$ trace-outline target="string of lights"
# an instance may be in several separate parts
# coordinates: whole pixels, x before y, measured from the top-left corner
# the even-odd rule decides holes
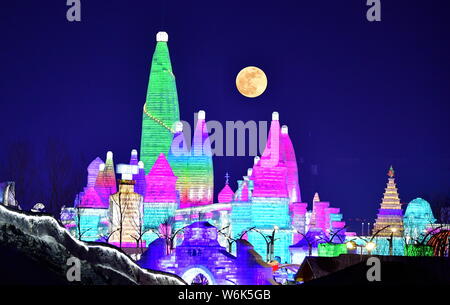
[[[143,110],[146,115],[160,125],[168,130],[173,134],[175,134],[175,130],[174,130],[171,128],[166,124],[159,119],[154,116],[146,110],[146,103],[144,103]]]

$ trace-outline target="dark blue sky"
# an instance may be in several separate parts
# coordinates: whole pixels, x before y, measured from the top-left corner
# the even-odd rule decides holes
[[[401,200],[406,203],[419,196],[429,199],[450,194],[449,104],[450,100],[450,49],[449,2],[444,0],[424,1],[382,0],[382,21],[374,24],[367,21],[365,0],[341,1],[162,1],[82,1],[82,21],[70,23],[66,20],[66,1],[30,1],[2,1],[0,12],[1,43],[0,48],[0,85],[2,149],[0,159],[4,166],[8,162],[7,149],[13,141],[27,141],[37,153],[34,161],[37,178],[28,187],[44,189],[43,199],[48,193],[48,184],[45,180],[45,143],[50,139],[57,139],[72,152],[77,175],[81,177],[75,189],[80,189],[85,182],[85,166],[98,155],[104,158],[107,150],[115,152],[115,162],[127,162],[131,148],[139,148],[141,128],[142,106],[145,100],[151,57],[154,50],[156,31],[168,31],[172,64],[177,80],[181,117],[192,122],[194,111],[205,109],[208,120],[270,120],[272,111],[279,111],[282,124],[288,124],[299,162],[302,197],[310,203],[314,192],[341,209],[346,219],[359,217],[374,218],[387,180],[386,171],[392,163],[396,171]],[[269,82],[266,92],[257,99],[246,99],[235,90],[235,77],[240,69],[249,65],[256,65],[265,71]],[[224,172],[229,171],[233,179],[240,178],[252,164],[252,157],[215,157],[216,194],[222,188]],[[318,169],[317,176],[311,169],[315,164]],[[9,179],[3,170],[0,179]]]

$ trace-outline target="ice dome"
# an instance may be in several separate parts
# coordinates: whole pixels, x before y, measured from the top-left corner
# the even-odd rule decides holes
[[[411,237],[417,238],[423,234],[427,228],[431,227],[431,224],[435,223],[436,219],[434,217],[429,203],[425,200],[421,198],[416,198],[409,203],[406,209],[404,216],[404,225],[406,230],[406,234]]]
[[[425,200],[421,198],[416,198],[409,203],[406,209],[404,216],[404,220],[418,221],[419,220],[427,222],[427,224],[434,223],[436,220],[433,215],[433,213],[429,203]]]

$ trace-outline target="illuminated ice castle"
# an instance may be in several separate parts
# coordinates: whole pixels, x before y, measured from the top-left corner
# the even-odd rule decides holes
[[[308,203],[302,202],[297,164],[294,147],[289,136],[288,127],[280,125],[280,118],[278,112],[273,112],[267,143],[261,157],[255,157],[253,166],[242,179],[237,181],[238,189],[234,192],[227,181],[218,195],[218,202],[214,203],[214,191],[212,152],[206,124],[206,115],[204,111],[198,112],[192,141],[186,138],[179,116],[177,88],[168,50],[168,34],[160,31],[156,37],[157,42],[152,61],[146,100],[143,106],[143,116],[141,146],[139,160],[137,150],[132,150],[130,160],[127,164],[118,166],[117,171],[123,178],[116,181],[112,152],[107,152],[106,161],[97,158],[89,164],[87,185],[77,197],[74,208],[63,208],[61,219],[74,235],[89,241],[102,240],[124,247],[147,246],[158,238],[159,231],[181,232],[173,237],[175,246],[183,242],[183,229],[196,221],[208,222],[219,230],[218,242],[235,254],[236,248],[229,247],[228,240],[246,239],[267,262],[276,259],[281,262],[291,262],[290,246],[299,243],[308,232],[321,232],[324,237],[338,231],[345,238],[344,221],[339,209],[331,207],[329,202],[322,202],[316,193],[311,211],[307,210]]]

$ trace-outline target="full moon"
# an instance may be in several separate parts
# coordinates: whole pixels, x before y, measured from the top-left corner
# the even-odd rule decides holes
[[[236,86],[239,92],[243,95],[250,98],[254,98],[259,96],[266,90],[267,86],[267,78],[265,74],[262,70],[257,67],[249,66],[242,69],[238,74],[236,78]]]

